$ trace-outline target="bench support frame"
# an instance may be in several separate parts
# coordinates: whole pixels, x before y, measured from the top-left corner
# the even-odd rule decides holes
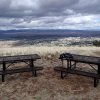
[[[62,79],[69,73],[71,74],[75,74],[85,76],[90,77],[94,79],[94,87],[98,87],[97,86],[99,82],[100,76],[100,65],[96,65],[98,66],[98,70],[96,70],[97,74],[83,71],[78,70],[74,69],[76,68],[76,63],[78,62],[74,62],[73,66],[71,63],[72,62],[68,60],[67,63],[67,68],[63,67],[55,67],[54,70],[56,71],[60,71],[61,75],[61,79]],[[95,70],[93,66],[89,64],[94,70]],[[64,76],[64,74],[65,74],[65,75]]]
[[[38,70],[42,70],[44,68],[40,66],[41,67],[35,67],[34,65],[34,61],[37,61],[33,59],[25,61],[20,61],[16,62],[18,61],[14,62],[9,63],[11,62],[3,62],[2,65],[2,70],[0,70],[0,74],[2,77],[2,82],[5,82],[5,76],[8,74],[20,73],[25,72],[30,72],[31,71],[34,76],[37,77],[37,72]],[[6,69],[9,67],[13,65],[16,65],[14,64],[19,62],[23,62],[29,66],[29,68],[25,68],[11,69]],[[8,66],[6,65],[9,64]],[[29,63],[28,64],[28,62],[29,62]]]

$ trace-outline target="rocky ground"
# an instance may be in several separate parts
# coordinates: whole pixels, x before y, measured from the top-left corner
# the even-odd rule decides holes
[[[93,79],[86,77],[74,75],[69,75],[63,79],[60,78],[60,74],[54,71],[54,67],[61,64],[61,63],[57,58],[53,58],[53,59],[49,57],[50,58],[43,57],[43,58],[34,64],[39,65],[41,64],[44,68],[44,70],[39,72],[38,73],[38,77],[34,77],[31,72],[27,72],[18,74],[8,75],[6,76],[6,80],[3,84],[0,80],[0,100],[100,100],[100,83],[97,88],[94,88],[93,85]],[[90,69],[91,71],[93,70],[91,69]],[[89,70],[89,65],[88,68]],[[85,64],[84,66],[86,66]],[[0,79],[1,81],[1,77]],[[79,65],[80,67],[80,64]]]

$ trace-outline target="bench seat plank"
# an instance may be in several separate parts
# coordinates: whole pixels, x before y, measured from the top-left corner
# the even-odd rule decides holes
[[[12,69],[4,71],[0,71],[0,75],[12,74],[17,73],[27,72],[34,71],[42,70],[44,68],[42,67],[34,67],[34,69],[30,68],[24,68],[16,69]]]
[[[94,73],[82,71],[76,70],[69,70],[68,68],[60,67],[55,67],[54,70],[57,71],[63,72],[66,73],[75,74],[89,77],[96,78],[100,78],[100,76]]]

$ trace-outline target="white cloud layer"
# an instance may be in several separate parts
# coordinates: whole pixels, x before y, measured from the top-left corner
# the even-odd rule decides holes
[[[0,29],[15,29],[32,28],[41,28],[45,29],[51,28],[56,29],[54,28],[60,29],[58,28],[65,29],[100,29],[100,0],[79,0],[0,0]]]

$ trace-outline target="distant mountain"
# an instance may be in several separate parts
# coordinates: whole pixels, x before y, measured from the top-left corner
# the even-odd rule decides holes
[[[28,39],[28,40],[32,39],[36,40],[34,39],[53,39],[57,38],[70,37],[100,37],[100,31],[92,30],[67,30],[61,29],[63,30],[59,29],[57,29],[53,30],[55,29],[52,30],[48,29],[50,30],[45,29],[47,30],[42,30],[38,29],[40,30],[36,29],[25,29],[23,30],[0,30],[0,39],[19,39],[17,40],[24,39]]]
[[[72,32],[79,32],[77,33],[84,32],[89,32],[90,33],[91,32],[96,33],[94,32],[99,32],[100,34],[100,30],[77,30],[63,29],[23,29],[21,30],[0,30],[0,34],[3,33],[11,33],[24,32],[38,32],[36,31],[41,32],[42,31],[43,32],[52,31],[50,32],[54,31],[52,32],[56,31],[60,31],[61,33],[61,31]]]

